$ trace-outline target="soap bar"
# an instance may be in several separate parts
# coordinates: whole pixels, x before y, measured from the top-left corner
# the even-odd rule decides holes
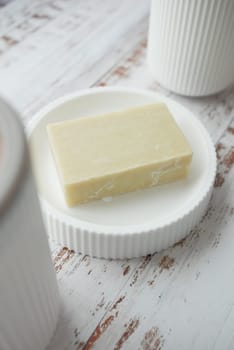
[[[192,156],[192,152],[189,144],[165,104],[159,103],[97,116],[89,116],[47,125],[48,137],[67,205],[70,207],[93,200],[120,194],[170,182],[182,179],[187,176]]]

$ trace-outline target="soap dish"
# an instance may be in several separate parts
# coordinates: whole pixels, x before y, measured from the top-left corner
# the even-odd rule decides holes
[[[216,157],[215,150],[209,135],[198,119],[191,112],[175,101],[149,91],[127,88],[108,87],[104,88],[100,87],[82,91],[60,98],[43,109],[33,118],[27,129],[34,172],[36,179],[43,214],[49,236],[68,248],[91,256],[107,258],[129,258],[141,256],[165,249],[186,236],[201,219],[207,207],[212,191],[216,170]],[[48,123],[110,112],[164,101],[190,143],[193,151],[193,157],[188,178],[178,182],[95,201],[72,208],[67,208],[62,192],[47,138],[46,127]]]

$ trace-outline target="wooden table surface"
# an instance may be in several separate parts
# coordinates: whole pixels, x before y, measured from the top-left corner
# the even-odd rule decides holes
[[[218,161],[218,168],[213,195],[208,211],[199,225],[187,238],[165,251],[137,259],[118,261],[96,259],[77,254],[51,241],[51,247],[62,299],[62,308],[56,332],[48,350],[109,349],[130,349],[155,350],[178,349],[183,350],[194,349],[198,350],[209,349],[221,350],[234,349],[234,174],[234,86],[215,96],[204,98],[185,98],[166,91],[152,78],[145,61],[149,10],[149,0],[0,0],[0,94],[7,97],[18,109],[26,124],[40,108],[55,98],[76,90],[94,86],[116,85],[146,88],[169,96],[192,110],[207,128],[216,146]]]

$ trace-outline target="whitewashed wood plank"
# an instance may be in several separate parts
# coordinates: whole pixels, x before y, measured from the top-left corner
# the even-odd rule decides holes
[[[135,1],[131,0],[127,2],[119,2],[117,10],[103,5],[104,11],[100,11],[88,21],[85,17],[81,25],[77,26],[77,19],[74,15],[75,9],[71,16],[61,15],[58,20],[42,29],[23,42],[20,48],[14,48],[3,57],[0,66],[1,79],[0,84],[0,91],[6,95],[8,99],[13,100],[20,111],[25,111],[25,115],[30,113],[56,96],[55,89],[59,89],[59,94],[72,91],[78,88],[89,86],[113,65],[117,59],[129,50],[138,41],[138,37],[145,29],[145,23],[144,19],[148,12],[148,2],[142,2],[128,19],[124,27],[121,21],[131,10]],[[22,58],[15,62],[16,57],[20,51]],[[129,44],[122,46],[124,39]],[[77,14],[81,11],[77,8]],[[46,71],[50,74],[42,74]],[[27,111],[23,109],[27,105]],[[33,84],[34,88],[30,89]]]
[[[88,339],[93,330],[96,326],[98,321],[102,318],[108,308],[113,308],[113,304],[122,286],[129,277],[124,272],[127,265],[120,261],[107,261],[99,259],[92,259],[86,256],[69,255],[68,250],[60,250],[59,254],[63,256],[56,263],[61,293],[63,297],[63,317],[60,318],[57,335],[53,340],[51,344],[51,349],[57,349],[59,344],[61,349],[68,347],[72,349],[82,348],[83,341],[79,339]],[[66,260],[66,269],[60,269],[64,260]],[[64,330],[66,330],[66,337],[64,337]],[[85,284],[82,282],[86,280]]]
[[[4,52],[12,47],[38,29],[45,24],[45,20],[51,20],[55,15],[56,11],[56,7],[54,7],[52,2],[50,2],[43,0],[41,2],[37,1],[23,0],[19,1],[10,2],[10,3],[0,10],[0,47],[1,49],[5,48]],[[11,40],[8,42],[3,39],[2,36],[9,36]],[[44,9],[44,18],[41,16]],[[38,21],[38,16],[40,16],[41,21]]]
[[[234,89],[230,88],[217,96],[201,99],[190,99],[174,95],[160,87],[152,77],[145,64],[148,3],[141,5],[143,10],[129,19],[128,10],[132,0],[127,0],[125,4],[112,1],[99,3],[102,12],[100,16],[95,11],[97,2],[79,2],[81,9],[73,11],[73,1],[46,1],[49,7],[53,4],[58,5],[53,18],[41,18],[45,22],[34,31],[24,30],[18,37],[20,42],[4,49],[4,53],[0,57],[0,90],[7,90],[7,94],[17,105],[27,118],[40,107],[55,97],[78,88],[94,85],[123,85],[147,88],[158,91],[179,101],[198,114],[198,118],[205,124],[217,146],[219,158],[219,166],[214,195],[207,215],[199,226],[188,238],[169,250],[149,257],[124,261],[107,261],[88,258],[62,248],[52,242],[51,246],[58,275],[63,303],[63,307],[58,328],[49,350],[121,348],[126,349],[172,349],[179,347],[183,349],[232,349],[234,344],[233,313],[234,296],[232,292],[234,267],[233,250],[233,216],[234,212],[233,193],[233,123]],[[0,27],[2,23],[2,11],[8,10],[10,21],[2,26],[16,35],[15,22],[25,23],[40,5],[40,0],[17,2],[17,8],[11,3],[0,11]],[[84,55],[88,55],[88,64],[82,61],[82,55],[78,55],[80,69],[76,69],[76,60],[68,55],[78,53],[81,48]],[[119,20],[122,27],[120,32],[115,28],[110,27],[111,17],[113,23]],[[98,39],[103,32],[106,41],[97,49]],[[104,31],[110,28],[117,39],[111,42],[112,35]],[[83,17],[76,28],[76,20],[81,13]],[[57,68],[50,72],[50,67],[55,60]],[[60,54],[62,63],[67,64],[65,68],[57,61]],[[108,12],[109,20],[101,20]],[[68,41],[72,46],[72,50],[68,51]],[[31,11],[21,11],[24,6]],[[11,76],[16,78],[10,83]],[[12,89],[13,83],[18,85]]]
[[[45,42],[47,38],[43,35],[44,31],[50,33],[56,37],[56,34],[60,36],[60,40],[64,37],[69,39],[69,32],[78,28],[87,21],[91,20],[94,25],[89,27],[89,30],[95,30],[95,20],[98,24],[98,19],[101,16],[90,16],[91,6],[91,0],[81,0],[78,2],[74,0],[62,1],[54,0],[56,1],[41,1],[43,2],[23,0],[24,1],[16,3],[21,5],[20,8],[13,8],[9,14],[2,11],[0,13],[1,24],[3,23],[1,32],[2,36],[9,36],[9,43],[0,36],[0,43],[5,44],[5,50],[3,50],[2,55],[7,63],[8,57],[4,56],[8,52],[7,48],[12,50],[14,46],[20,52],[23,41],[27,40],[31,43],[33,51],[37,48],[38,40]],[[101,13],[108,15],[109,6],[107,0],[95,0],[95,6],[99,8]],[[78,36],[80,41],[85,39],[85,35],[82,39],[82,33]],[[1,64],[4,66],[3,58],[1,58]],[[4,24],[4,19],[10,21]],[[69,54],[66,50],[63,54]],[[50,45],[54,43],[49,41]],[[89,32],[85,32],[86,36]],[[62,40],[60,44],[64,44]],[[11,15],[13,12],[13,19]],[[14,43],[15,39],[18,41]]]

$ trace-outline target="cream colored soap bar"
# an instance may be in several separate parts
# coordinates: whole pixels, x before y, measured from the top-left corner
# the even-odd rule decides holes
[[[48,125],[47,129],[50,143],[56,166],[68,206],[72,206],[89,201],[149,187],[182,179],[187,176],[192,154],[190,146],[165,105],[160,103],[103,115],[86,117]]]

